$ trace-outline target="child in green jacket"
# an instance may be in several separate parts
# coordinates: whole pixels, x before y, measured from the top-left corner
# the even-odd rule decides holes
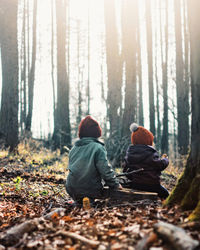
[[[75,142],[75,144],[71,150],[69,156],[69,163],[68,167],[69,171],[66,182],[66,189],[69,195],[75,200],[79,200],[86,196],[92,199],[101,197],[103,188],[102,181],[103,179],[107,186],[113,189],[117,189],[121,187],[111,167],[108,163],[107,158],[106,151],[104,147],[104,144],[97,139],[101,136],[101,129],[97,121],[90,116],[86,116],[80,123],[78,130],[79,140]]]

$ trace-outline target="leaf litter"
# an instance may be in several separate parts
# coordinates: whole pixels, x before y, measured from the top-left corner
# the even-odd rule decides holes
[[[153,227],[158,221],[168,222],[183,228],[194,240],[200,241],[200,222],[188,222],[187,217],[191,211],[182,212],[177,205],[171,208],[164,208],[161,201],[142,200],[133,202],[133,203],[107,200],[97,200],[92,208],[86,211],[83,208],[74,206],[72,201],[65,191],[64,185],[67,172],[65,170],[67,163],[57,155],[48,155],[48,159],[44,159],[38,160],[41,153],[39,150],[34,156],[30,154],[13,157],[3,155],[0,159],[0,250],[7,249],[67,249],[71,250],[82,249],[96,249],[100,250],[111,249],[111,250],[124,249],[130,250],[135,249],[171,249],[167,242],[157,235]],[[21,225],[27,222],[34,226],[32,230],[24,230],[16,241],[9,240],[9,242],[5,241],[5,235],[17,225]],[[163,183],[170,191],[175,184],[176,180],[175,176],[169,180],[169,176],[161,178]]]

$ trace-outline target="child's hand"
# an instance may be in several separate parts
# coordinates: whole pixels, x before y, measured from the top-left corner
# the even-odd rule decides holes
[[[167,154],[163,154],[161,158],[168,158]]]
[[[121,190],[124,188],[120,185],[122,184],[119,184],[118,189]]]

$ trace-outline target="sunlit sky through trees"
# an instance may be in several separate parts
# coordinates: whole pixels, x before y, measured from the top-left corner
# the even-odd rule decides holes
[[[90,49],[89,76],[91,95],[91,115],[97,118],[100,122],[104,121],[106,114],[106,106],[101,97],[101,83],[103,80],[104,86],[104,93],[106,97],[107,71],[106,66],[105,43],[104,0],[72,0],[70,3],[70,18],[68,24],[70,28],[66,39],[67,53],[70,52],[69,81],[70,79],[70,106],[71,114],[77,109],[76,101],[78,93],[77,90],[78,79],[82,84],[83,97],[86,93],[86,84],[88,80],[88,22],[89,24],[89,41]],[[44,137],[53,132],[53,107],[51,67],[51,46],[52,32],[51,1],[49,0],[38,1],[37,16],[37,53],[36,70],[34,94],[34,104],[32,130],[34,137]],[[147,65],[146,42],[145,9],[145,0],[139,0],[141,39],[142,69],[143,93],[145,126],[149,129],[148,90],[148,72]],[[155,59],[157,56],[157,75],[160,89],[162,80],[161,57],[161,44],[165,39],[163,31],[161,38],[160,25],[160,11],[156,7],[159,0],[152,0],[152,14],[153,36],[153,67],[155,67]],[[175,47],[174,24],[173,0],[169,0],[169,66],[168,70],[169,84],[169,106],[176,102],[175,93],[174,89],[175,85],[174,81],[175,77]],[[119,36],[121,36],[120,15],[121,0],[116,0],[117,5],[116,12]],[[18,36],[20,47],[22,24],[22,0],[19,9]],[[54,63],[56,64],[56,26],[55,15],[53,24],[54,30],[54,44],[55,48],[54,59]],[[78,67],[78,45],[77,41],[78,33],[78,27],[80,27],[79,52],[79,70]],[[162,29],[164,29],[165,21],[165,12],[163,6],[162,23]],[[76,118],[71,115],[71,124],[76,123]],[[54,78],[56,82],[56,66],[54,68]],[[169,119],[173,115],[169,112]],[[30,15],[30,27],[32,19]],[[1,73],[0,75],[0,84],[1,82]],[[173,123],[170,127],[172,130]],[[29,0],[30,3],[34,0]]]

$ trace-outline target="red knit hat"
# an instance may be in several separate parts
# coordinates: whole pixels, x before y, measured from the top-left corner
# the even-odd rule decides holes
[[[78,134],[79,138],[86,137],[92,137],[97,138],[101,136],[101,128],[98,122],[95,120],[89,115],[82,119],[82,120],[79,125],[78,132]]]
[[[137,123],[133,123],[130,125],[130,129],[132,133],[131,136],[131,140],[132,144],[137,145],[135,144],[147,145],[151,145],[151,146],[153,145],[153,141],[154,137],[152,133],[143,127],[136,124]]]

